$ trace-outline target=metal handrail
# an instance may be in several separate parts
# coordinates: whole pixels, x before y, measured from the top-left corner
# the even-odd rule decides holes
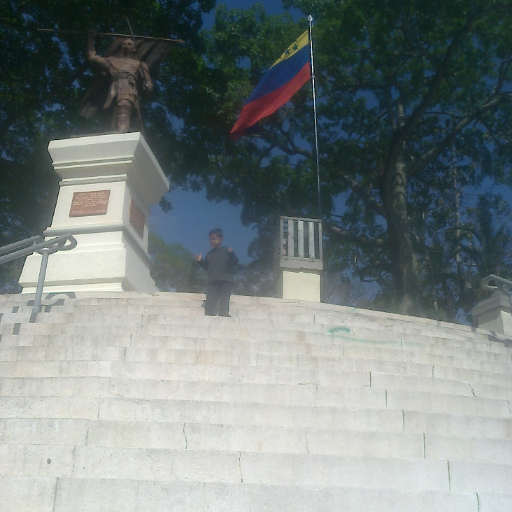
[[[41,254],[42,258],[35,298],[32,310],[32,317],[41,311],[41,300],[47,265],[49,255],[62,250],[69,250],[73,249],[78,245],[76,240],[71,234],[67,233],[46,241],[39,235],[17,242],[8,245],[0,248],[0,254],[6,254],[0,257],[0,264],[6,263],[15,259],[27,256],[35,252]]]
[[[36,244],[44,241],[44,238],[39,235],[37,235],[30,238],[19,241],[0,248],[0,254],[9,253],[20,247],[23,247]],[[0,257],[0,264],[5,263],[21,256],[10,257],[13,255],[8,255],[6,256]]]

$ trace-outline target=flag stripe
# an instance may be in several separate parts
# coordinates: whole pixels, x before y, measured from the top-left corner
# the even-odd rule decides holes
[[[309,63],[309,48],[305,46],[288,59],[281,61],[277,64],[271,67],[251,94],[245,104],[247,104],[269,94],[285,85],[289,80],[303,69],[304,65]]]
[[[291,44],[285,52],[281,56],[272,66],[272,67],[289,58],[293,56],[293,55],[304,47],[308,45],[309,41],[309,31],[306,30],[295,42]]]
[[[246,104],[243,108],[236,123],[230,133],[234,140],[245,134],[245,130],[263,118],[270,115],[283,105],[310,79],[311,75],[310,66],[308,61],[302,68],[293,78],[279,88],[273,91],[268,94]]]

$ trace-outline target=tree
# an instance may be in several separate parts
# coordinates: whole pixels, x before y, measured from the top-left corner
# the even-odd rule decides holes
[[[510,184],[511,145],[510,116],[512,5],[508,0],[463,0],[426,2],[395,0],[339,0],[284,0],[283,5],[297,7],[316,20],[315,37],[319,128],[325,225],[329,238],[344,246],[340,255],[354,274],[380,285],[388,307],[402,313],[430,314],[436,291],[428,288],[429,262],[444,229],[462,229],[468,217],[463,209],[470,205],[460,200],[457,227],[451,194],[453,182],[452,168],[456,167],[466,187],[479,188],[486,177],[506,186]],[[215,26],[209,35],[207,57],[210,67],[222,76],[212,94],[217,97],[217,128],[214,133],[201,132],[199,141],[187,127],[184,132],[197,152],[193,160],[199,164],[187,179],[205,184],[210,198],[224,198],[243,203],[243,221],[258,223],[261,235],[269,236],[269,226],[281,215],[315,216],[315,180],[311,110],[307,88],[298,93],[289,105],[261,124],[259,136],[245,138],[235,145],[226,137],[242,103],[278,54],[306,28],[305,19],[294,24],[289,17],[267,17],[260,6],[247,11],[218,9]],[[332,216],[334,199],[343,197],[345,209],[340,217]],[[452,261],[461,256],[463,248],[457,245],[452,253],[442,253]]]
[[[167,244],[163,239],[154,233],[150,233],[149,238],[149,253],[153,262],[151,270],[151,276],[160,291],[192,292],[203,293],[205,289],[206,281],[206,275],[196,262],[192,253],[178,243]]]

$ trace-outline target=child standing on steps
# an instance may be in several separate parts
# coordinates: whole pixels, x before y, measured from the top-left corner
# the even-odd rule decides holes
[[[228,247],[222,247],[223,237],[223,231],[219,228],[214,228],[209,233],[209,240],[213,250],[210,250],[203,261],[201,254],[195,256],[195,260],[207,271],[208,279],[206,288],[205,315],[214,317],[217,305],[219,302],[219,316],[229,316],[229,304],[234,272],[238,263],[238,259],[232,249]]]

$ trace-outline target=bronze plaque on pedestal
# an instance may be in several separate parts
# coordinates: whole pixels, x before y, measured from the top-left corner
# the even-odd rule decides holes
[[[129,221],[141,238],[143,238],[145,221],[145,217],[143,213],[135,202],[131,199],[130,208]]]
[[[74,192],[69,215],[71,217],[93,216],[100,215],[105,215],[107,211],[110,193],[110,190],[98,190],[100,191],[80,192]]]

